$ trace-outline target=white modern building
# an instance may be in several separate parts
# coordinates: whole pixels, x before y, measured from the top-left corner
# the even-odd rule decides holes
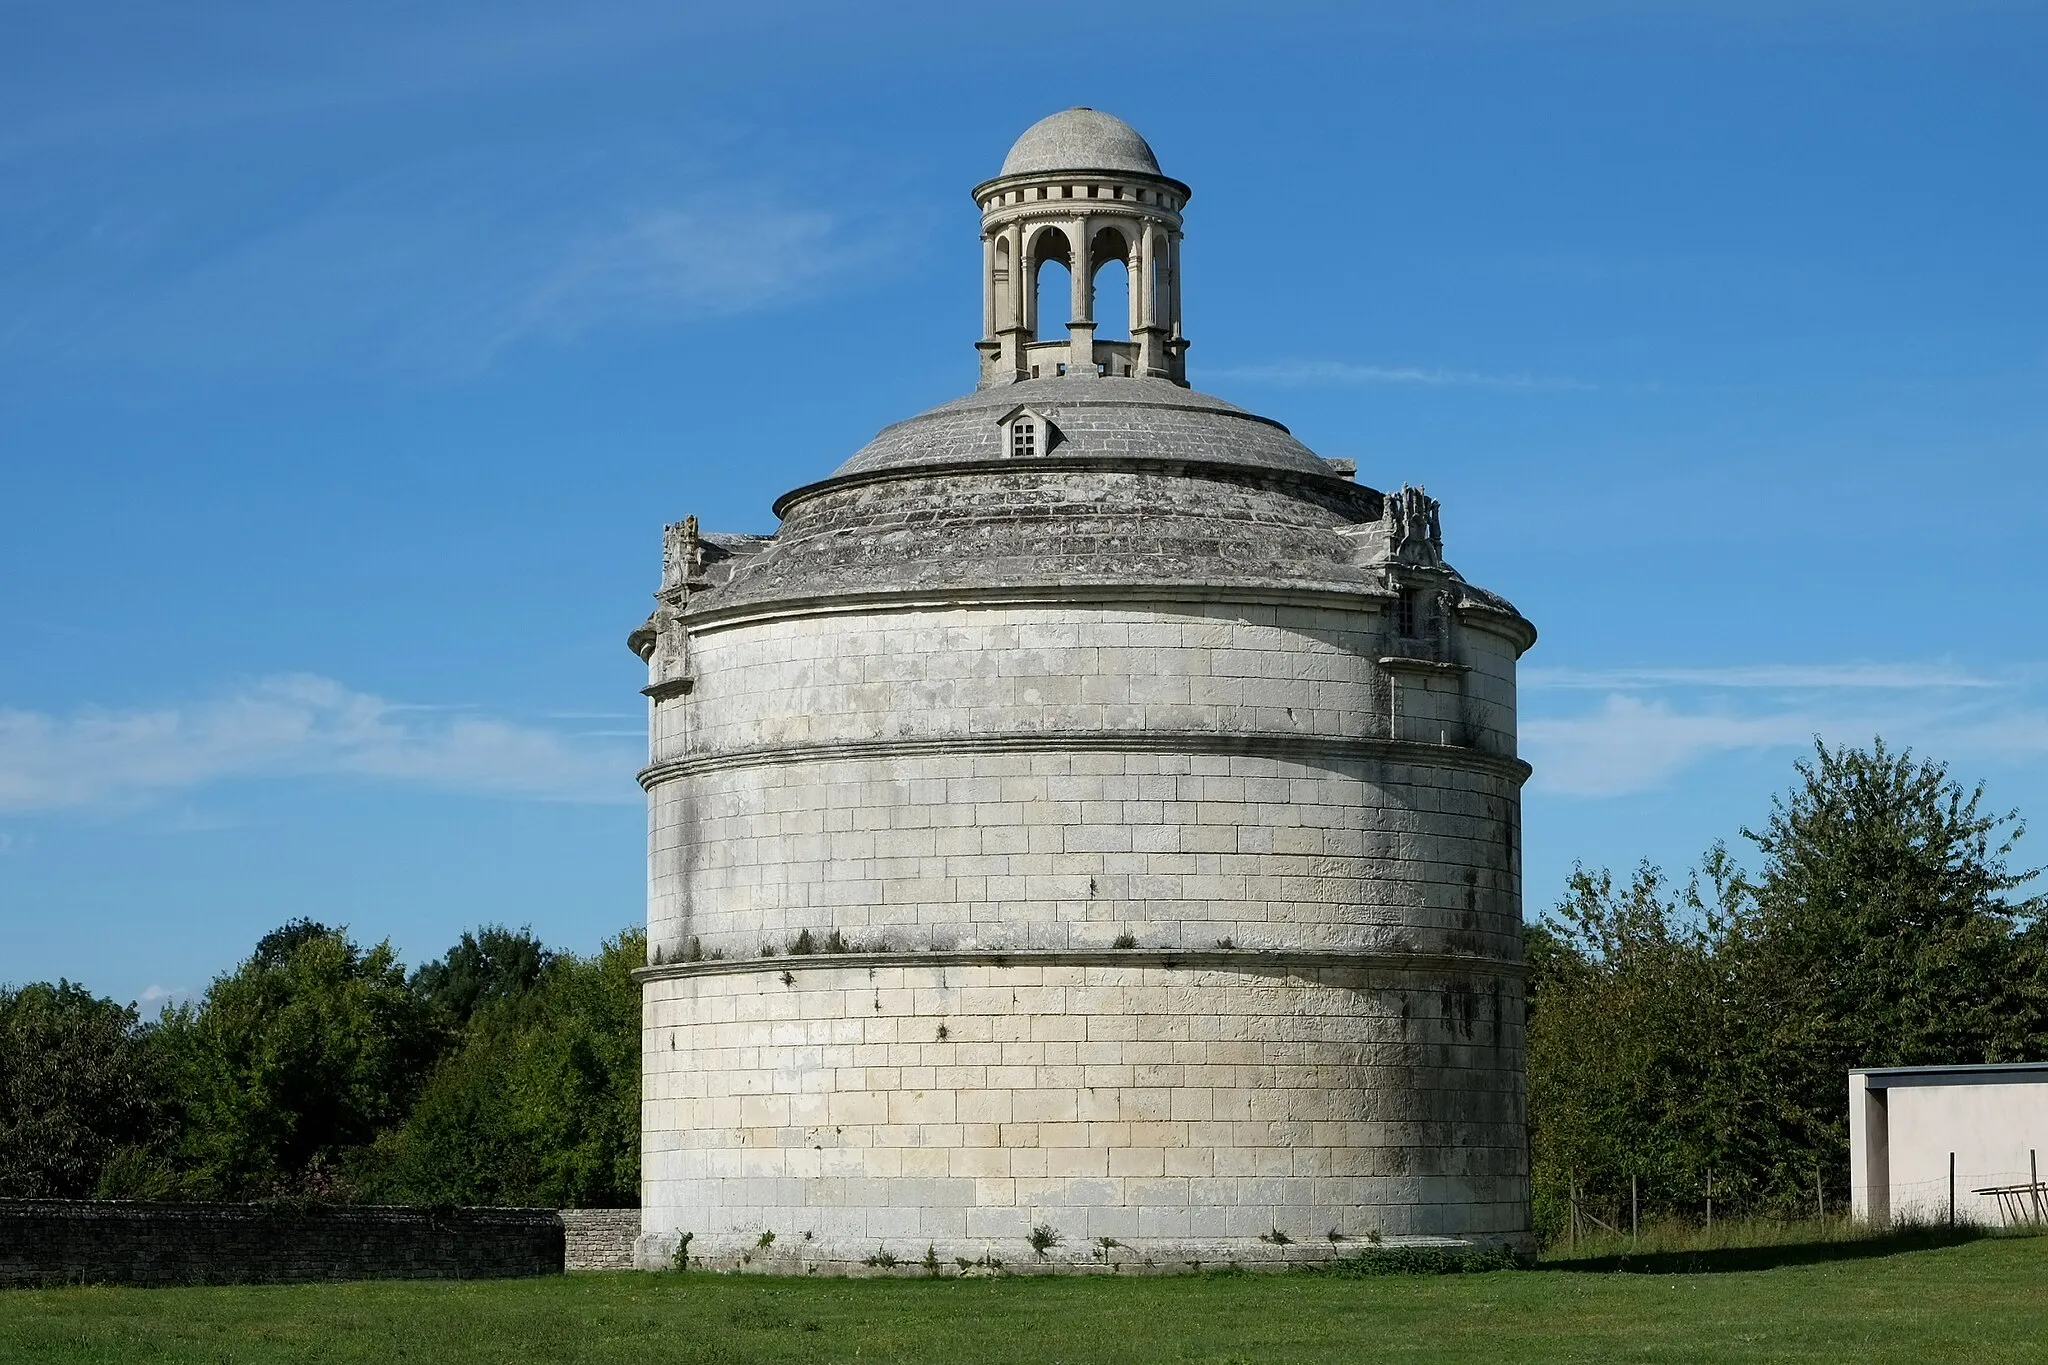
[[[1951,1218],[1996,1226],[2043,1220],[2048,1208],[2039,1185],[2048,1155],[2048,1063],[1872,1068],[1849,1074],[1852,1215],[1878,1224],[1897,1219],[1940,1222]]]
[[[976,196],[983,249],[976,391],[885,429],[829,477],[782,495],[773,536],[707,534],[692,517],[669,526],[655,612],[633,636],[651,698],[649,948],[644,984],[642,1264],[663,1264],[682,1240],[707,1264],[799,1271],[897,1264],[1156,1267],[1328,1257],[1368,1242],[1526,1246],[1530,1231],[1524,1032],[1515,666],[1536,632],[1509,602],[1467,581],[1445,561],[1438,504],[1413,487],[1381,493],[1266,418],[1188,387],[1180,229],[1190,187],[1164,174],[1142,136],[1110,115],[1075,108],[1027,129]],[[1037,279],[1057,264],[1071,289],[1040,317]],[[1102,270],[1129,281],[1124,308],[1096,309]]]

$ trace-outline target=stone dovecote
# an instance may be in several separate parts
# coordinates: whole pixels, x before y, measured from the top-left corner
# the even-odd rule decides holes
[[[1524,1099],[1515,669],[1535,630],[1506,600],[1466,582],[1446,560],[1440,506],[1417,487],[1384,494],[1300,445],[1282,425],[1186,386],[1180,330],[1179,216],[1188,194],[1127,124],[1076,109],[1035,124],[977,195],[986,243],[981,381],[974,393],[886,429],[827,479],[783,495],[773,536],[723,536],[672,525],[655,610],[631,641],[650,671],[649,967],[645,968],[642,1264],[666,1264],[685,1235],[693,1259],[752,1268],[860,1270],[935,1256],[945,1266],[1182,1268],[1190,1262],[1316,1260],[1368,1241],[1527,1245],[1529,1196]],[[1097,342],[1082,287],[1063,339],[1038,336],[1026,269],[1055,226],[1082,281],[1098,247],[1134,260],[1132,342]]]

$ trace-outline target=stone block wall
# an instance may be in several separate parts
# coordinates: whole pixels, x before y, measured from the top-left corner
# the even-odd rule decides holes
[[[1532,637],[1525,620],[1443,569],[1427,499],[1389,521],[1382,497],[1319,475],[1072,467],[855,477],[791,494],[778,536],[714,573],[681,544],[650,652],[649,957],[644,983],[642,1265],[666,1265],[680,1240],[711,1265],[809,1271],[938,1260],[1044,1268],[1326,1258],[1359,1239],[1523,1246],[1529,1233],[1523,1065],[1515,661]],[[1150,411],[1130,418],[1152,444],[1185,438],[1191,460],[1207,447]]]
[[[644,1266],[666,1264],[681,1233],[710,1265],[795,1257],[809,1267],[852,1269],[874,1259],[1002,1260],[1013,1265],[1087,1262],[1109,1248],[1162,1265],[1336,1251],[1353,1242],[1433,1239],[1519,1246],[1526,1233],[1527,1185],[1520,980],[1446,965],[1304,961],[1214,952],[1192,960],[1132,953],[1127,960],[923,962],[797,959],[727,971],[722,964],[648,973],[644,1062]],[[1028,1241],[1034,1228],[1052,1228],[1061,1244],[1039,1257]]]
[[[1519,956],[1516,774],[1448,750],[1431,763],[1250,755],[1058,750],[860,757],[693,773],[656,787],[651,797],[655,852],[650,883],[650,949],[668,964],[698,952],[742,959],[783,951],[806,929],[821,943],[832,931],[869,949],[1105,949],[1127,934],[1142,948],[1208,949],[1223,940],[1245,948],[1479,953],[1512,961]]]
[[[498,1278],[561,1273],[564,1262],[563,1220],[554,1210],[168,1204],[85,1201],[0,1201],[0,1286],[59,1283],[140,1285],[280,1283],[365,1279]]]
[[[565,1268],[571,1271],[633,1268],[636,1243],[641,1231],[641,1211],[637,1209],[605,1209],[564,1209],[559,1211],[565,1232]]]
[[[692,693],[654,709],[653,758],[754,752],[780,745],[1071,733],[1254,734],[1333,738],[1400,738],[1401,728],[1427,729],[1426,742],[1448,741],[1507,758],[1515,755],[1514,641],[1475,626],[1460,634],[1463,666],[1421,688],[1410,716],[1378,662],[1390,649],[1379,601],[1361,597],[1346,607],[1138,600],[1114,606],[1016,604],[997,611],[961,607],[872,614],[811,615],[699,628],[691,634]]]
[[[1027,606],[791,616],[710,628],[693,637],[694,691],[653,708],[649,943],[658,963],[782,950],[802,931],[892,948],[1104,948],[1126,933],[1150,947],[1206,948],[1223,939],[1246,947],[1470,952],[1512,959],[1519,953],[1518,789],[1526,770],[1514,755],[1513,642],[1478,627],[1462,632],[1464,666],[1418,672],[1382,667],[1382,612],[1369,600],[1355,610],[1239,603]]]

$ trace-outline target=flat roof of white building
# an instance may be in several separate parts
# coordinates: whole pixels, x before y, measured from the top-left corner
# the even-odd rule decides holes
[[[2021,1062],[2000,1064],[1973,1064],[1851,1069],[1849,1075],[1866,1077],[1865,1084],[1870,1090],[1922,1086],[1970,1085],[2016,1083],[2048,1083],[2048,1062]]]

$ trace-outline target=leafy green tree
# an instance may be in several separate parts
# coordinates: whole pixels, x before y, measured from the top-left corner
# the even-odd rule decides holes
[[[150,1151],[168,1136],[170,1119],[165,1088],[147,1026],[139,1023],[136,1009],[97,997],[68,980],[0,990],[0,1198],[86,1198],[95,1194],[110,1163],[133,1164],[124,1154]]]
[[[444,1012],[458,1025],[466,1025],[482,1006],[524,994],[537,986],[557,957],[526,928],[514,932],[499,924],[466,932],[441,960],[424,964],[412,974],[412,988]]]
[[[1741,1148],[1750,1116],[1727,962],[1722,952],[1741,896],[1723,850],[1715,847],[1704,861],[1706,888],[1697,872],[1675,891],[1658,869],[1644,864],[1623,889],[1606,873],[1575,869],[1564,901],[1529,933],[1532,1001],[1528,1037],[1528,1074],[1538,1221],[1550,1233],[1563,1229],[1575,1187],[1582,1211],[1611,1220],[1624,1215],[1632,1179],[1651,1213],[1689,1207],[1702,1189],[1706,1172]]]
[[[597,955],[554,977],[547,1024],[530,1034],[523,1074],[515,1090],[521,1104],[521,1127],[536,1140],[547,1201],[567,1206],[633,1206],[639,1200],[642,991],[632,972],[646,963],[646,932],[634,928],[605,943]]]
[[[1766,858],[1761,874],[1747,888],[1755,905],[1734,945],[1754,1049],[1776,1108],[1775,1153],[1758,1178],[1785,1199],[1811,1188],[1817,1168],[1840,1197],[1847,1189],[1845,1074],[1853,1067],[2002,1061],[2036,1057],[2048,1032],[2040,932],[2041,898],[2016,895],[2036,874],[2008,864],[2025,829],[2015,813],[1991,814],[1982,809],[1983,786],[1967,790],[1949,777],[1946,765],[1891,753],[1880,739],[1868,750],[1817,745],[1791,793],[1776,799],[1763,829],[1743,831]]]
[[[364,1165],[364,1187],[376,1197],[416,1203],[629,1206],[638,1202],[641,990],[630,973],[645,962],[645,932],[633,929],[608,942],[593,959],[564,954],[552,959],[533,989],[488,1001],[475,1013],[463,1044],[444,1058],[402,1126],[387,1135]]]
[[[2042,1055],[2048,1036],[2048,934],[2041,899],[2020,894],[2034,874],[2008,863],[2023,829],[2016,816],[1984,813],[1981,789],[1963,790],[1941,765],[1890,752],[1880,740],[1869,749],[1817,747],[1761,831],[1743,831],[1765,858],[1755,878],[1740,873],[1718,845],[1681,892],[1647,865],[1621,890],[1606,873],[1575,872],[1565,901],[1527,934],[1531,1003],[1528,1034],[1531,1125],[1539,1226],[1555,1235],[1575,1185],[1581,1208],[1616,1212],[1635,1175],[1649,1212],[1699,1210],[1710,1172],[1721,1208],[1811,1210],[1817,1181],[1835,1208],[1847,1197],[1846,1074],[1851,1067],[2011,1060]]]
[[[349,1156],[403,1117],[433,1064],[444,1037],[433,1008],[410,990],[388,942],[364,951],[338,930],[301,920],[265,937],[235,973],[216,978],[200,1003],[165,1015],[163,1038],[188,1115],[180,1147],[200,1189],[228,1198],[283,1193],[344,1194],[337,1177]]]

